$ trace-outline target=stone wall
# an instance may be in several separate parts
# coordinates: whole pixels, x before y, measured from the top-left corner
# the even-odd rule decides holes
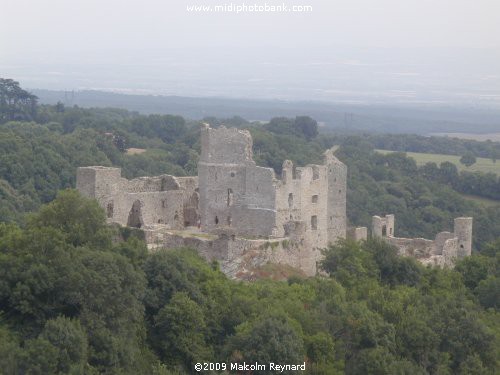
[[[374,216],[372,219],[372,236],[383,238],[392,245],[397,247],[400,255],[413,257],[425,264],[453,267],[455,260],[471,254],[472,238],[472,225],[473,219],[469,217],[456,218],[454,221],[454,232],[441,232],[436,235],[435,240],[429,240],[421,238],[399,238],[394,236],[394,228],[395,220],[394,215],[387,215],[384,217]]]
[[[228,234],[221,233],[215,238],[206,238],[194,236],[185,236],[173,233],[168,233],[164,235],[162,247],[167,249],[172,248],[190,247],[194,249],[209,262],[215,260],[219,262],[222,272],[231,277],[245,279],[251,278],[253,273],[259,268],[269,263],[288,265],[300,270],[307,276],[315,276],[317,263],[320,256],[319,250],[310,251],[300,243],[289,238],[271,239],[247,239]]]
[[[360,241],[367,240],[368,236],[368,232],[367,227],[356,227],[354,228],[349,228],[347,232],[347,238],[352,240],[355,241]]]
[[[419,259],[427,258],[434,254],[434,241],[421,238],[408,238],[386,237],[386,240],[392,245],[398,248],[400,255],[405,256],[410,256]]]

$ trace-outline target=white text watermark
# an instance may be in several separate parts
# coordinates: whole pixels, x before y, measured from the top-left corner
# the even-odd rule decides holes
[[[266,3],[264,4],[232,3],[223,3],[225,4],[211,5],[186,5],[186,12],[203,13],[279,13],[304,12],[312,12],[314,8],[310,5],[288,5],[284,3],[278,4],[270,4]]]

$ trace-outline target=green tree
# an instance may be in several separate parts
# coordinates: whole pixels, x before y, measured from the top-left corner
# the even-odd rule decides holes
[[[61,230],[67,237],[68,242],[76,246],[89,245],[109,248],[110,244],[109,230],[105,225],[106,220],[104,211],[95,200],[86,198],[80,195],[79,191],[73,190],[66,190],[58,193],[57,199],[41,208],[39,212],[30,218],[29,224],[31,228],[50,227]]]
[[[469,167],[476,163],[477,160],[474,154],[469,152],[465,154],[460,158],[460,163],[461,163],[467,167]]]
[[[352,362],[352,366],[348,367],[345,374],[362,375],[383,375],[387,374],[416,375],[424,375],[426,372],[411,362],[406,360],[400,360],[384,347],[378,347],[370,349],[365,349],[360,352]]]
[[[308,140],[315,138],[318,134],[318,124],[315,120],[308,116],[297,116],[294,121],[294,125],[298,132]]]
[[[19,345],[18,341],[10,331],[6,327],[0,326],[0,367],[2,374],[9,375],[15,375],[19,373],[19,364],[21,353],[21,349]]]
[[[486,308],[493,308],[500,309],[500,277],[490,276],[487,279],[480,281],[476,289],[476,293],[482,306]]]
[[[236,335],[229,340],[227,350],[230,354],[231,361],[267,364],[271,362],[279,364],[302,364],[304,361],[304,354],[303,341],[300,335],[294,330],[286,317],[281,315],[273,315],[275,316],[262,317],[251,323],[246,323],[238,327]],[[266,367],[266,371],[255,371],[254,374],[271,374],[275,372]],[[293,373],[284,371],[283,373]]]
[[[19,86],[19,82],[9,79],[0,78],[0,124],[10,121],[18,120],[27,121],[33,120],[36,114],[37,100],[38,98],[34,95],[24,90]]]
[[[169,363],[175,365],[183,365],[187,371],[192,371],[194,363],[206,361],[210,359],[212,355],[205,341],[204,335],[206,328],[203,311],[186,293],[180,292],[174,294],[169,303],[162,308],[155,317],[155,323],[154,327],[158,342],[158,348],[163,354]]]
[[[47,322],[40,336],[47,341],[54,347],[58,349],[56,372],[63,374],[84,374],[84,370],[88,360],[87,353],[87,347],[88,345],[86,335],[78,320],[72,320],[61,316],[55,319],[47,321]]]
[[[455,270],[461,274],[464,280],[464,284],[470,289],[473,290],[477,287],[480,282],[488,277],[489,271],[492,267],[490,258],[480,255],[472,255],[474,256],[467,257],[456,263]]]

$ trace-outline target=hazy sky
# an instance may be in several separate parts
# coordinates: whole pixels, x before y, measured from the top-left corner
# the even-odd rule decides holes
[[[468,60],[465,69],[476,70],[483,79],[490,77],[499,84],[500,71],[500,0],[196,0],[0,0],[0,76],[11,75],[32,87],[69,88],[87,87],[81,80],[89,79],[88,86],[115,87],[117,82],[104,82],[107,74],[121,72],[123,87],[148,88],[139,84],[143,67],[155,63],[159,81],[163,79],[171,85],[176,76],[181,80],[185,72],[176,72],[176,64],[184,69],[188,63],[194,64],[206,73],[219,77],[217,71],[229,69],[244,81],[266,79],[265,74],[251,74],[252,64],[268,62],[292,66],[298,62],[302,64],[342,64],[354,67],[377,65],[391,61],[399,63],[393,74],[424,75],[427,69],[447,71],[454,61]],[[188,5],[225,5],[235,4],[310,5],[314,8],[310,13],[195,13],[185,11]],[[349,74],[358,87],[370,72],[334,70],[324,70],[325,78],[337,74]],[[290,69],[283,82],[308,75],[307,71]],[[190,75],[190,89],[196,90],[196,77]],[[212,82],[199,86],[201,96]],[[59,75],[64,78],[48,80],[47,75]],[[475,49],[473,60],[465,49]],[[321,80],[321,73],[316,70],[312,75]],[[380,69],[373,68],[373,74],[378,74]],[[162,71],[161,62],[168,62]],[[241,63],[240,71],[234,67]]]

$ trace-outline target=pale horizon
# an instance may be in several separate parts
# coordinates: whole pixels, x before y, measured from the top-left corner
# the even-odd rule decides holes
[[[4,21],[0,25],[0,75],[20,81],[23,86],[33,89],[76,90],[92,89],[128,93],[191,96],[208,96],[297,100],[311,99],[368,104],[372,103],[465,105],[500,108],[500,5],[499,1],[481,0],[476,2],[443,0],[438,2],[381,0],[375,3],[367,0],[345,1],[310,0],[256,1],[191,0],[171,1],[68,1],[54,0],[46,2],[1,0]],[[186,11],[186,4],[218,5],[227,3],[310,5],[313,11],[305,13],[191,13]],[[20,19],[27,27],[19,28]]]

